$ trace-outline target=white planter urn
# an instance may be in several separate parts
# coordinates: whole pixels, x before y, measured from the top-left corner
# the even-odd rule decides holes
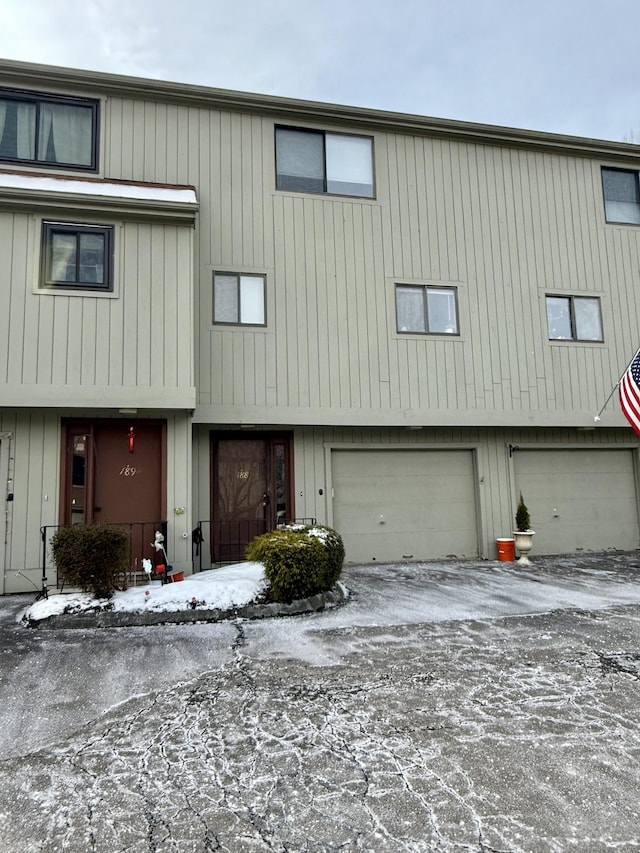
[[[532,538],[535,534],[535,531],[529,530],[527,531],[514,531],[513,534],[515,542],[515,547],[518,551],[520,555],[517,562],[521,564],[530,564],[531,561],[529,560],[528,555],[532,547]]]

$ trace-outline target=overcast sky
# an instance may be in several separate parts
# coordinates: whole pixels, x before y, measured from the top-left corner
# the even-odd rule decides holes
[[[616,140],[640,136],[640,0],[322,0],[40,0],[0,0],[0,57],[225,88]]]

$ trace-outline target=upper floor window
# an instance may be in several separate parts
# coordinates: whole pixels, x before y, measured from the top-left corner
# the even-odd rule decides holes
[[[603,341],[603,335],[600,302],[600,298],[594,297],[564,296],[546,296],[546,305],[549,340]]]
[[[46,288],[76,289],[96,291],[113,291],[113,227],[43,222],[43,241],[42,286]]]
[[[265,325],[265,275],[250,274],[226,273],[214,273],[213,304],[213,323],[226,324]]]
[[[402,333],[423,333],[455,335],[459,333],[458,325],[456,289],[451,287],[439,287],[419,285],[411,285],[397,284],[396,289],[397,332]]]
[[[372,139],[368,137],[277,127],[276,132],[276,189],[316,193],[325,193],[372,198],[374,193],[373,182],[373,164]]]
[[[637,171],[603,168],[602,173],[605,207],[605,214],[607,222],[615,222],[631,224],[640,224],[640,206],[639,177]]]
[[[0,160],[21,164],[34,164],[91,170],[97,170],[97,128],[98,102],[29,93],[0,90]]]

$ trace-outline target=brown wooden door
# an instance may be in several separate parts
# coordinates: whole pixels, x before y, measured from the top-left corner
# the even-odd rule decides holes
[[[256,536],[275,528],[278,522],[291,517],[290,508],[292,504],[290,488],[289,440],[287,436],[257,436],[248,438],[231,435],[213,438],[212,548],[212,561],[217,562],[240,561],[245,559],[245,547]]]
[[[132,532],[132,568],[139,568],[141,559],[155,556],[151,545],[155,530],[164,518],[165,510],[164,428],[162,423],[119,422],[70,422],[66,424],[66,460],[62,506],[62,524],[101,522],[127,525]]]

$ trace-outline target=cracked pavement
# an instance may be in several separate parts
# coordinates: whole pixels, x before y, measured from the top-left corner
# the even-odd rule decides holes
[[[308,616],[270,620],[118,629],[41,631],[23,628],[10,620],[27,601],[0,598],[2,653],[0,688],[0,851],[147,853],[218,851],[501,851],[634,851],[640,848],[640,572],[635,554],[571,559],[540,558],[525,572],[516,565],[488,563],[347,567],[342,579],[353,593],[347,605]]]

